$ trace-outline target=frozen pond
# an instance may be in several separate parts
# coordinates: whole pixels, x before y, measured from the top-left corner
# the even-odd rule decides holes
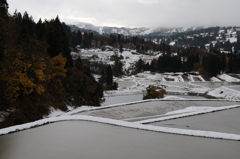
[[[105,97],[105,102],[101,104],[103,105],[101,106],[104,106],[116,104],[131,102],[138,101],[142,100],[143,96],[143,94],[132,94],[128,95],[124,95],[116,96],[111,96]]]
[[[231,86],[235,86],[240,85],[240,83],[238,82],[193,82],[193,84],[195,84],[209,88],[217,88],[223,86],[227,86],[225,87]]]
[[[116,104],[132,102],[139,101],[141,101],[143,97],[143,94],[130,94],[128,95],[119,95],[109,96],[105,97],[105,101],[106,102],[102,103],[102,106],[112,105]],[[185,99],[199,99],[197,100],[203,99],[207,99],[207,98],[200,96],[196,96],[180,95],[167,95],[167,93],[164,97],[172,96],[177,97],[179,97]]]
[[[238,82],[226,82],[222,81],[224,82],[160,82],[160,85],[172,86],[175,87],[173,86],[178,87],[184,87],[190,85],[188,84],[192,84],[201,86],[209,88],[217,88],[223,86],[229,86],[240,85],[240,83]]]
[[[181,98],[186,99],[195,99],[199,100],[203,99],[207,99],[207,98],[200,96],[195,96],[181,95],[165,95],[165,97],[172,96]]]
[[[235,141],[205,138],[167,134],[133,129],[91,122],[77,121],[70,121],[68,122],[60,122],[51,124],[3,136],[0,136],[0,158],[3,159],[156,159],[160,158],[167,159],[201,159],[205,158],[212,159],[224,159],[229,158],[234,159],[238,159],[240,155],[239,149],[240,145],[240,141]]]
[[[233,86],[229,86],[229,88],[239,91],[240,91],[240,85],[237,85]]]
[[[211,113],[200,115],[195,116],[176,119],[165,121],[153,123],[149,124],[152,125],[168,127],[172,127],[186,129],[200,130],[211,131],[229,133],[236,134],[240,134],[240,124],[239,126],[240,120],[239,116],[240,112],[240,108],[236,108],[234,109],[226,110],[218,112]]]

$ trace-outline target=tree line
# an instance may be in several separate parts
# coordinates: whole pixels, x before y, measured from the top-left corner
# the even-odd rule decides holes
[[[211,76],[216,76],[219,74],[227,72],[228,73],[238,73],[240,70],[240,54],[232,53],[227,54],[221,53],[215,50],[211,50],[209,51],[203,50],[193,47],[191,48],[178,50],[178,52],[173,54],[172,52],[168,54],[163,52],[157,59],[153,59],[150,64],[143,61],[145,60],[140,59],[137,61],[136,66],[136,73],[143,72],[141,71],[161,72],[159,73],[168,72],[189,72],[193,71],[198,72],[208,78],[213,77]]]

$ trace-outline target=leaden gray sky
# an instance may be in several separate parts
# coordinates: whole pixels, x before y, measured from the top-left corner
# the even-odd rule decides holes
[[[40,17],[43,19],[49,19],[54,18],[58,15],[60,19],[68,24],[75,24],[78,22],[85,22],[100,26],[134,27],[179,27],[202,26],[240,26],[240,0],[7,0],[9,7],[9,11],[12,15],[15,10],[22,12],[27,11],[34,19],[37,22]]]

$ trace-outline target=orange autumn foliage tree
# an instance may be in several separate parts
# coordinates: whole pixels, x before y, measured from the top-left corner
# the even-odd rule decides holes
[[[67,59],[62,56],[62,54],[60,54],[56,56],[51,59],[49,59],[48,74],[47,79],[49,80],[56,77],[66,77],[66,74],[67,70],[65,68],[66,63]]]
[[[5,108],[7,103],[15,101],[19,96],[27,96],[34,92],[41,95],[45,91],[44,86],[44,82],[46,77],[44,73],[47,66],[45,62],[46,58],[46,49],[47,43],[40,41],[34,36],[28,38],[28,41],[26,41],[20,37],[20,33],[18,25],[13,21],[11,19],[7,19],[3,20],[0,17],[0,24],[4,23],[2,30],[0,32],[1,37],[4,37],[4,41],[0,41],[1,47],[0,53],[1,53],[0,69],[1,71],[0,77],[2,94],[1,101],[5,101]]]
[[[17,48],[15,49],[6,49],[4,53],[5,57],[3,61],[1,63],[2,70],[2,74],[0,75],[0,79],[5,82],[6,86],[5,91],[5,98],[8,100],[13,101],[17,99],[20,95],[29,95],[34,92],[41,94],[45,91],[43,84],[43,83],[46,79],[44,72],[46,69],[45,58],[39,57],[35,57],[34,54],[26,54],[21,48]]]

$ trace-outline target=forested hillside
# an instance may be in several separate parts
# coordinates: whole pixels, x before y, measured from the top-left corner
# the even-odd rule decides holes
[[[0,128],[23,123],[40,119],[49,113],[51,108],[63,110],[68,110],[66,105],[79,106],[84,104],[87,105],[100,106],[100,99],[103,95],[102,87],[92,76],[89,69],[81,63],[75,64],[79,67],[74,66],[70,51],[69,41],[64,31],[63,26],[58,17],[54,19],[42,21],[41,18],[36,24],[32,18],[26,11],[23,15],[16,11],[13,16],[8,14],[8,3],[4,0],[0,0],[0,11],[0,83],[0,108],[1,118]]]

